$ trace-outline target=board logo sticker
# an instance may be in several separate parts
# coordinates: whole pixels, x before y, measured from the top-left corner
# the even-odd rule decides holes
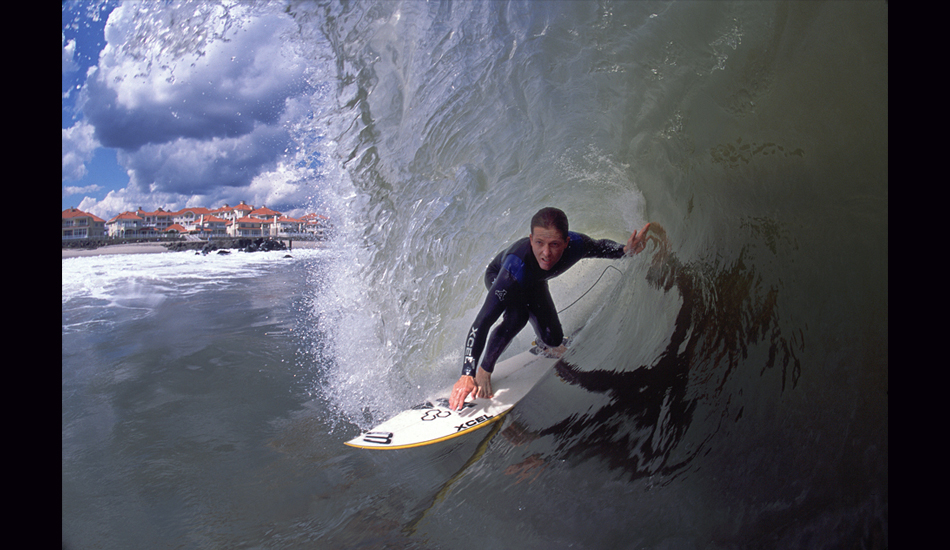
[[[422,421],[430,421],[446,417],[451,416],[452,413],[450,411],[441,409],[434,408],[427,411],[421,418]]]
[[[385,445],[391,444],[393,435],[395,435],[391,432],[368,432],[364,435],[363,439],[365,442],[370,443]]]
[[[414,406],[410,410],[425,410],[439,408],[449,409],[449,400],[446,398],[437,398],[434,405],[430,400]],[[467,402],[462,406],[465,408],[471,408],[476,406],[476,404],[472,402]]]
[[[483,415],[454,427],[456,428],[456,433],[477,425],[487,421],[494,417],[494,415]]]

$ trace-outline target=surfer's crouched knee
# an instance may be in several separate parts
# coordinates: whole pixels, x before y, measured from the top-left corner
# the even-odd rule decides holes
[[[546,330],[537,340],[539,344],[540,344],[544,347],[549,347],[554,348],[566,343],[566,339],[561,331]]]

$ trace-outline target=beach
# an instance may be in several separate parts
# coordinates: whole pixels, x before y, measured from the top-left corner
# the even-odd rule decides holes
[[[72,249],[62,248],[62,259],[66,258],[92,256],[97,256],[109,254],[143,254],[162,253],[168,251],[162,243],[137,243],[133,244],[125,244],[109,245],[93,249]]]
[[[98,256],[112,254],[149,254],[169,252],[164,243],[158,242],[150,243],[139,243],[108,245],[92,249],[66,248],[62,248],[62,259],[77,257]],[[293,248],[309,249],[314,248],[322,248],[326,246],[325,242],[319,241],[298,241],[296,240],[292,242]],[[287,244],[286,240],[283,241]]]

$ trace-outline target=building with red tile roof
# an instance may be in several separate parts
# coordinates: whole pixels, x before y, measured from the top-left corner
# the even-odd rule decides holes
[[[148,212],[139,207],[135,213],[141,217],[144,221],[143,229],[151,228],[155,231],[164,231],[175,222],[175,213],[166,211],[160,207],[156,211]]]
[[[175,223],[168,227],[166,230],[167,233],[172,233],[185,234],[189,231],[183,226],[179,224]]]
[[[144,218],[133,212],[124,212],[110,219],[106,224],[107,231],[109,236],[114,238],[135,237],[139,236],[139,231],[145,225]]]
[[[301,219],[306,223],[301,229],[303,233],[313,238],[320,240],[326,239],[332,226],[328,217],[320,214],[311,213],[304,215]]]
[[[105,236],[105,221],[94,215],[72,207],[62,211],[62,240],[93,238],[101,238]]]
[[[226,236],[228,220],[209,214],[207,214],[202,216],[195,228],[197,232],[204,236]]]
[[[260,237],[264,236],[262,229],[262,220],[255,217],[245,216],[228,223],[227,234],[232,237]]]
[[[247,216],[254,217],[265,219],[272,219],[276,216],[280,216],[281,213],[273,210],[265,206],[252,210]]]
[[[167,211],[162,208],[149,212],[140,207],[134,212],[124,212],[115,216],[106,222],[90,214],[71,208],[63,212],[63,239],[76,239],[108,236],[114,238],[154,238],[171,234],[200,236],[205,239],[219,236],[324,239],[331,225],[327,216],[312,213],[298,218],[292,218],[265,206],[256,208],[241,201],[239,205],[233,207],[226,204],[220,208],[188,207],[175,212]]]

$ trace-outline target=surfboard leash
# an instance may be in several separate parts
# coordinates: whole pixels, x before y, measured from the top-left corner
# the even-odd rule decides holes
[[[557,312],[559,315],[577,303],[597,285],[605,274],[607,270],[612,269],[617,270],[622,276],[622,271],[612,265],[608,265],[597,280],[591,285],[592,286],[573,302],[567,306]]]

